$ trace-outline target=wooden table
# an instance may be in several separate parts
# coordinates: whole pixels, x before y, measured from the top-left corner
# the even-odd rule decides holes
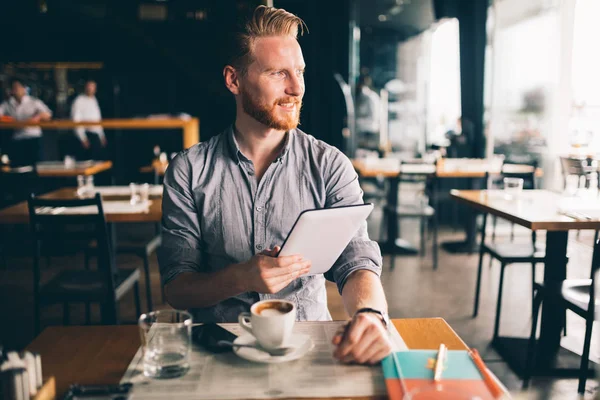
[[[91,163],[77,162],[76,161],[73,167],[66,167],[62,162],[40,162],[36,164],[37,171],[37,175],[41,177],[75,177],[79,175],[89,176],[98,174],[111,169],[113,164],[112,161],[95,161]]]
[[[200,138],[199,133],[199,122],[197,118],[184,119],[172,118],[158,119],[135,118],[131,119],[107,119],[97,122],[84,121],[80,122],[76,122],[69,120],[55,120],[35,123],[22,121],[6,122],[0,122],[0,129],[16,129],[31,126],[37,126],[43,129],[71,129],[81,126],[101,126],[107,129],[122,129],[126,130],[145,129],[182,129],[183,143],[183,148],[188,148],[199,142]]]
[[[561,333],[565,322],[564,308],[556,291],[566,277],[568,232],[572,229],[600,229],[600,220],[578,220],[559,213],[558,205],[562,195],[546,190],[526,190],[516,199],[507,201],[502,190],[479,191],[475,190],[451,190],[451,197],[477,210],[497,216],[532,230],[546,230],[546,250],[544,274],[544,286],[550,289],[544,300],[542,310],[541,329],[537,353],[539,353],[537,370],[539,374],[553,373],[557,370],[578,373],[580,359],[560,346]],[[527,338],[513,338],[499,337],[493,344],[515,372],[523,372],[527,342]]]
[[[481,178],[485,177],[486,172],[492,174],[499,174],[501,170],[492,168],[492,164],[484,159],[471,159],[482,162],[462,168],[458,166],[462,159],[443,159],[435,166],[432,164],[410,164],[402,165],[403,169],[402,174],[424,174],[433,175],[438,178]],[[401,171],[400,164],[398,160],[398,167],[390,168],[383,168],[377,165],[370,166],[364,159],[351,159],[353,166],[361,177],[380,177],[390,178],[397,177]],[[511,164],[504,166],[510,169],[510,173],[526,173],[532,170],[532,166],[526,165]],[[537,167],[536,172],[537,177],[543,176],[543,170]]]
[[[426,176],[431,180],[434,208],[439,212],[440,179],[452,178],[483,179],[487,173],[494,174],[501,174],[500,169],[496,168],[490,160],[484,159],[470,159],[444,158],[439,160],[437,164],[415,164],[413,159],[409,164],[401,164],[399,159],[396,167],[394,162],[387,163],[381,159],[375,159],[371,161],[365,161],[365,159],[352,159],[352,163],[359,176],[364,178],[385,177],[389,183],[387,195],[387,202],[394,210],[398,203],[398,179],[399,174],[411,176]],[[387,226],[387,240],[379,245],[385,254],[416,254],[417,250],[405,240],[399,238],[399,227],[397,219],[389,219]],[[470,217],[465,220],[466,239],[456,242],[446,242],[442,244],[446,250],[455,253],[471,253],[477,251],[477,245],[475,241],[475,219]],[[506,172],[515,173],[526,173],[532,171],[532,166],[522,164],[507,164],[503,168]],[[543,171],[537,167],[536,172],[537,177],[543,176]],[[437,213],[434,217],[436,224],[439,217]]]
[[[162,215],[162,202],[160,198],[153,198],[148,213],[115,213],[105,212],[106,222],[111,223],[153,222],[160,222]],[[22,202],[10,207],[0,210],[0,224],[29,224],[29,214],[27,202]],[[59,199],[76,199],[76,188],[63,188],[41,196],[42,198]],[[118,200],[128,200],[130,196],[103,196],[103,201]]]
[[[137,325],[127,326],[57,326],[46,328],[26,349],[37,352],[42,355],[43,371],[46,377],[52,376],[56,377],[57,394],[60,398],[72,383],[87,384],[118,384],[140,345],[140,337]],[[426,319],[396,319],[392,321],[410,349],[438,349],[440,344],[444,343],[452,350],[467,350],[467,346],[442,318],[428,318]]]
[[[51,161],[49,162],[40,162],[36,164],[36,169],[38,177],[75,177],[79,175],[89,176],[90,175],[95,175],[111,169],[113,165],[111,161],[94,161],[93,163],[83,162],[77,162],[71,167],[66,167],[63,162],[55,161]],[[12,168],[9,166],[2,166],[2,172],[5,173],[18,172],[24,170],[24,168],[29,168],[29,170],[33,170],[31,166]]]

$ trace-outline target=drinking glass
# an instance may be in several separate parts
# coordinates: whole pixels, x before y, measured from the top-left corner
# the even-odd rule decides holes
[[[191,339],[192,317],[188,312],[176,310],[160,310],[140,315],[138,324],[140,329],[144,375],[151,378],[173,378],[183,376],[189,369],[189,360],[191,349]]]
[[[512,178],[508,177],[503,179],[504,187],[505,197],[510,200],[518,198],[523,189],[523,185],[524,181],[522,178]]]
[[[135,205],[139,203],[140,201],[140,196],[138,193],[138,188],[136,184],[135,183],[131,183],[129,184],[130,190],[130,195],[131,195],[130,199],[130,203],[131,205]]]
[[[86,177],[86,184],[87,190],[91,192],[93,195],[94,191],[94,176],[92,175],[90,175]]]
[[[495,173],[499,173],[502,169],[503,163],[504,165],[505,156],[501,154],[494,154],[491,159],[491,164],[490,162],[491,171],[489,172]]]
[[[144,183],[144,184],[139,185],[139,194],[141,203],[146,204],[144,203],[148,203],[149,199],[149,185],[148,183]]]
[[[86,193],[87,189],[86,185],[85,176],[83,175],[78,175],[77,178],[77,196],[80,197],[84,197]]]
[[[75,166],[75,158],[69,155],[66,155],[64,158],[64,167],[68,169],[74,168]]]

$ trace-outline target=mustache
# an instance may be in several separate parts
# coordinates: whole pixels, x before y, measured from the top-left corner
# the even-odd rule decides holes
[[[275,104],[278,105],[284,104],[287,103],[292,103],[297,105],[301,104],[301,100],[299,98],[293,97],[284,97],[286,98],[281,98],[277,100],[276,100]]]

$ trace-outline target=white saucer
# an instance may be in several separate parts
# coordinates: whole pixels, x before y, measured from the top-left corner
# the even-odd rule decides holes
[[[300,358],[307,354],[315,346],[309,335],[303,334],[293,334],[286,345],[295,349],[284,356],[272,356],[265,352],[255,349],[244,347],[234,347],[233,349],[234,353],[240,357],[250,361],[262,363],[280,363],[292,361]],[[256,345],[257,343],[255,337],[249,334],[245,333],[235,339],[233,343],[236,344],[245,344]]]

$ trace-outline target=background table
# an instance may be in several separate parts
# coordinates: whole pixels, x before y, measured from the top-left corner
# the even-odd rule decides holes
[[[451,190],[451,197],[478,210],[497,216],[532,230],[546,230],[546,249],[544,275],[544,286],[549,289],[545,297],[542,312],[540,335],[538,343],[536,375],[577,375],[581,358],[560,346],[561,333],[565,322],[564,308],[557,293],[557,289],[566,278],[568,233],[572,229],[600,229],[600,220],[578,220],[559,213],[559,201],[563,198],[560,194],[545,190],[524,190],[515,200],[506,200],[502,190]],[[524,372],[526,350],[528,338],[499,337],[492,343],[514,371],[520,374]]]
[[[27,348],[27,350],[38,352],[42,355],[43,372],[46,377],[52,376],[56,377],[57,393],[60,399],[72,383],[87,384],[118,384],[140,345],[140,337],[137,325],[123,326],[58,326],[46,328]],[[438,349],[440,344],[444,343],[452,350],[467,350],[467,346],[442,318],[428,318],[426,319],[395,319],[393,322],[408,347],[412,349]]]
[[[84,175],[86,176],[95,175],[108,170],[112,168],[112,161],[94,161],[89,164],[85,162],[75,162],[74,167],[66,167],[62,162],[41,162],[36,164],[37,171],[37,175],[41,177],[75,177],[79,175]]]
[[[86,176],[95,175],[108,170],[112,168],[112,161],[94,161],[90,163],[86,162],[77,161],[73,167],[66,167],[61,161],[52,161],[50,162],[41,162],[36,164],[36,172],[39,177],[75,177],[79,175],[84,175]],[[28,172],[33,170],[31,166],[12,168],[8,166],[2,166],[2,173],[21,172]]]
[[[400,164],[400,159],[395,167],[393,162],[389,163],[380,159],[374,159],[370,161],[363,159],[352,159],[352,163],[359,176],[364,178],[383,177],[388,180],[387,202],[394,210],[398,203],[398,183],[397,178],[399,174],[410,176],[426,176],[431,178],[432,196],[431,202],[436,212],[434,217],[438,222],[440,213],[439,200],[441,191],[440,186],[440,179],[461,179],[480,180],[484,178],[486,173],[497,174],[501,172],[499,168],[495,166],[490,159],[468,159],[445,158],[438,160],[438,164],[416,163],[412,159],[409,164]],[[399,227],[397,219],[387,221],[387,241],[379,244],[384,254],[417,254],[416,248],[399,237]],[[456,242],[446,242],[441,245],[448,251],[454,253],[471,253],[477,251],[475,217],[474,213],[468,213],[465,223],[466,239]],[[503,167],[514,173],[526,173],[532,170],[532,166],[521,164],[508,164]],[[543,177],[543,171],[538,167],[535,172],[536,177]],[[472,180],[468,186],[473,189]]]
[[[6,122],[0,122],[0,129],[16,129],[31,126],[37,126],[43,129],[71,129],[81,126],[101,126],[107,129],[123,129],[127,130],[144,129],[182,129],[183,147],[188,148],[199,142],[199,122],[197,118],[183,119],[174,118],[154,119],[140,118],[138,119],[105,119],[101,121],[93,122],[88,121],[76,122],[69,120],[54,120],[34,123],[22,121]]]
[[[116,213],[105,212],[106,222],[111,223],[153,222],[160,222],[162,217],[162,196],[155,198],[151,198],[152,203],[149,207],[148,212]],[[15,205],[0,210],[0,224],[29,224],[29,214],[27,202],[22,202]],[[41,196],[42,198],[57,199],[76,199],[76,188],[63,188]],[[103,201],[118,200],[122,200],[129,199],[129,196],[103,196]]]

